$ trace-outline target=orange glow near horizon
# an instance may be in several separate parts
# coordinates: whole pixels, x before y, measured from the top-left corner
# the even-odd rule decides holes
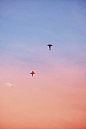
[[[10,73],[8,73],[9,69],[8,70],[4,69],[1,69],[0,77],[2,81],[0,85],[1,85],[0,90],[0,121],[0,125],[1,129],[53,129],[71,129],[69,128],[78,129],[85,129],[86,125],[85,126],[86,114],[85,110],[86,108],[86,93],[85,95],[86,89],[86,85],[85,74],[84,69],[83,71],[81,67],[62,67],[62,65],[58,65],[58,70],[54,65],[54,69],[49,72],[45,75],[45,72],[41,71],[42,75],[38,70],[39,75],[38,75],[36,70],[36,75],[32,78],[29,74],[27,68],[23,70],[22,71],[17,68],[13,70],[10,67]],[[9,83],[14,85],[10,86],[9,87]],[[57,74],[57,70],[58,72],[60,74]]]
[[[86,129],[86,1],[84,0],[21,0],[0,0],[0,129]],[[29,74],[34,70],[35,74]],[[48,47],[52,45],[51,49]]]

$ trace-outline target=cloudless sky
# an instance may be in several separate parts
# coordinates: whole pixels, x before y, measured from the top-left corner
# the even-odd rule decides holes
[[[86,125],[85,120],[86,122],[86,1],[84,0],[47,0],[0,0],[0,129],[51,129],[85,129]],[[52,50],[50,52],[47,46],[49,43],[53,44]],[[29,74],[32,70],[36,73],[33,77]]]

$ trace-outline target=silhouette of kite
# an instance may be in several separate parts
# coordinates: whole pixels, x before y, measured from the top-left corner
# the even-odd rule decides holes
[[[51,47],[54,45],[51,44],[46,45],[49,46],[49,50],[51,50]]]
[[[32,78],[34,73],[35,74],[33,70],[30,74],[32,74]]]

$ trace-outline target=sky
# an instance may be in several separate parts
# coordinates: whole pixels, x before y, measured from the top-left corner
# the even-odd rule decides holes
[[[86,1],[84,0],[47,0],[0,0],[0,129],[86,129]],[[51,43],[53,45],[51,51],[49,49],[47,45]],[[30,73],[33,70],[36,74],[32,77]]]

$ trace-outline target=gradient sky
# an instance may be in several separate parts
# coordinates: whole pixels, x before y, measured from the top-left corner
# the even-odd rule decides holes
[[[86,129],[86,1],[84,0],[36,0],[0,0],[0,129]],[[47,46],[49,43],[53,44],[52,50],[50,52]],[[29,74],[32,70],[36,73],[33,77]]]

